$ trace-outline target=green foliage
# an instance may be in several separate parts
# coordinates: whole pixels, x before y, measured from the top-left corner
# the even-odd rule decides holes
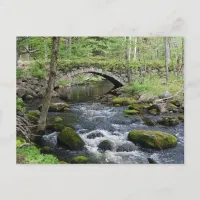
[[[17,156],[24,156],[25,158],[25,163],[23,164],[58,164],[60,163],[58,159],[55,156],[51,155],[41,154],[39,149],[35,146],[25,146],[21,148],[17,148]]]
[[[19,147],[21,147],[19,146],[26,143],[26,140],[21,137],[17,137],[16,140],[16,146]]]
[[[33,77],[36,77],[40,79],[44,79],[46,75],[46,72],[43,65],[42,67],[39,63],[35,62],[34,63],[33,62],[28,70],[29,74]]]
[[[65,86],[71,83],[72,83],[72,81],[64,79],[65,80],[61,79],[57,79],[59,80],[56,80],[56,84],[59,86]]]
[[[19,68],[17,68],[16,71],[16,77],[18,78],[22,78],[26,75],[25,74],[24,70],[23,70]]]
[[[149,97],[153,96],[157,96],[166,91],[168,91],[173,95],[182,90],[183,90],[183,84],[184,82],[183,77],[176,76],[172,74],[170,74],[169,77],[168,84],[165,83],[165,77],[161,78],[160,77],[159,75],[147,76],[139,80],[134,81],[131,86],[125,87],[125,90],[132,92],[138,92],[142,95],[143,94],[147,95]],[[180,94],[179,96],[182,100],[183,98],[183,94]]]
[[[26,107],[25,106],[22,98],[17,98],[16,102],[16,106],[17,110],[19,110],[23,112],[27,111],[26,110]]]

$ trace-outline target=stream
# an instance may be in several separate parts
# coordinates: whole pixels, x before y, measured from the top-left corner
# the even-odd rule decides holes
[[[81,155],[88,156],[90,163],[102,163],[125,164],[147,164],[148,162],[147,158],[153,158],[157,163],[164,164],[180,164],[184,163],[184,124],[182,123],[174,127],[167,127],[159,125],[153,126],[146,126],[138,116],[125,116],[122,111],[128,106],[120,107],[109,106],[92,102],[95,98],[108,92],[113,86],[109,81],[103,81],[90,85],[85,85],[73,86],[70,88],[62,88],[62,95],[71,105],[71,111],[62,113],[49,113],[49,116],[59,116],[63,118],[72,126],[84,141],[86,143],[85,150],[79,151],[69,151],[57,145],[57,138],[58,132],[47,132],[42,139],[42,144],[53,147],[53,153],[60,159],[69,162],[71,158]],[[127,136],[130,131],[135,129],[139,129],[163,131],[175,135],[178,139],[178,143],[176,147],[163,150],[158,150],[146,149],[136,145],[127,140]],[[102,140],[109,140],[113,145],[112,151],[99,152],[98,145]],[[87,136],[93,133],[100,133],[104,137],[89,138]],[[35,108],[39,104],[34,102],[29,105],[29,109]],[[128,149],[128,152],[119,150],[123,148]]]

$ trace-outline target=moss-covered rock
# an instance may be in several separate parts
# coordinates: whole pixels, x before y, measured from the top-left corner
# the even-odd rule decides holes
[[[178,118],[180,121],[184,121],[184,115],[180,115],[182,116],[178,116]]]
[[[120,104],[114,104],[115,107],[120,107]]]
[[[45,146],[41,148],[40,151],[42,154],[52,154],[53,150],[53,148],[51,147]]]
[[[125,105],[123,106],[130,105],[136,103],[136,100],[132,98],[122,97],[124,98],[117,98],[113,99],[113,103],[114,105],[116,104]]]
[[[59,164],[68,164],[68,163],[64,161],[60,161]]]
[[[61,131],[65,126],[64,120],[60,117],[50,117],[49,119],[48,117],[47,124],[47,130],[57,131]]]
[[[139,111],[135,110],[124,110],[123,112],[126,114],[130,115],[134,115],[139,113]]]
[[[66,147],[67,149],[72,150],[81,150],[83,149],[85,144],[83,140],[81,138],[73,129],[69,127],[65,127],[59,134],[57,140],[58,138],[58,143]]]
[[[160,119],[158,122],[158,123],[165,126],[174,126],[179,124],[179,120],[174,117],[168,116],[163,116],[161,121]]]
[[[40,111],[39,110],[35,110],[33,111],[29,111],[26,115],[31,122],[35,124],[37,124],[40,116]]]
[[[89,159],[87,157],[83,156],[76,156],[78,157],[74,157],[71,161],[72,164],[83,164],[87,163]]]
[[[172,103],[170,104],[177,106],[175,107],[180,107],[181,106],[181,102],[178,100],[173,100],[169,102]]]
[[[63,112],[69,110],[70,110],[70,106],[68,104],[64,103],[51,103],[49,107],[48,113],[49,112]],[[41,104],[38,108],[40,111],[42,107],[42,106]]]
[[[168,106],[168,110],[174,112],[174,113],[178,112],[178,107],[175,105],[171,103],[169,103]]]
[[[140,116],[145,124],[149,126],[154,126],[156,123],[152,118],[141,115],[142,116]]]
[[[156,149],[163,149],[173,147],[177,144],[177,138],[174,136],[170,134],[164,132],[156,131],[138,130],[134,130],[130,132],[129,132],[128,136],[128,140],[129,140],[140,145],[144,147]]]

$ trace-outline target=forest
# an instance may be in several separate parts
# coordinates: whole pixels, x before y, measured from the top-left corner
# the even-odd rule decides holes
[[[174,164],[184,163],[184,37],[137,37],[133,36],[117,37],[16,37],[16,76],[17,80],[16,97],[17,121],[16,134],[16,158],[18,164],[129,164]]]

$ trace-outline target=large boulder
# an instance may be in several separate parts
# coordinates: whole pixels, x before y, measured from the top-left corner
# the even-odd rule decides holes
[[[128,140],[140,145],[143,147],[151,148],[156,149],[163,149],[173,147],[177,144],[177,138],[174,136],[168,133],[159,131],[155,131],[139,130],[134,130],[128,133]]]
[[[113,146],[111,142],[109,140],[105,140],[103,141],[98,145],[98,149],[102,151],[111,150],[112,150],[112,146]]]
[[[78,157],[74,157],[71,161],[72,164],[84,164],[88,162],[88,158],[84,156],[76,156]]]
[[[58,138],[58,143],[66,147],[67,149],[72,150],[81,150],[83,149],[85,144],[83,140],[81,138],[73,129],[69,127],[65,127],[59,134],[57,140]]]

